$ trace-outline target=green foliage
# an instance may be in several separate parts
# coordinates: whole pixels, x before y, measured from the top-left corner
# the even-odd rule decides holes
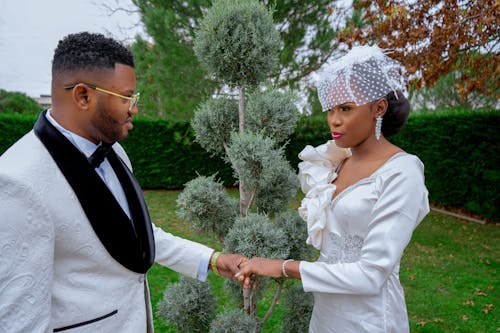
[[[284,300],[282,305],[284,310],[282,333],[300,333],[308,331],[310,319],[312,313],[313,301],[313,294],[304,292],[301,283],[295,283],[283,292],[283,298]]]
[[[220,81],[231,86],[254,86],[261,82],[277,65],[278,53],[281,47],[279,33],[275,30],[271,12],[266,9],[262,4],[255,0],[216,0],[213,5],[204,16],[194,41],[194,51],[202,65]]]
[[[0,133],[1,137],[0,142],[0,155],[25,134],[31,130],[37,118],[36,116],[16,113],[10,113],[8,114],[0,113]]]
[[[405,150],[418,156],[423,162],[425,166],[425,175],[430,201],[446,206],[460,207],[497,221],[500,219],[500,197],[498,193],[500,182],[500,148],[499,144],[500,112],[494,111],[488,112],[451,110],[447,112],[415,114],[411,116],[405,129],[395,136],[389,139]]]
[[[11,92],[1,89],[0,90],[0,113],[19,113],[31,115],[35,115],[40,113],[43,109],[36,101],[25,94],[20,92]]]
[[[196,229],[205,232],[209,231],[215,233],[221,240],[225,236],[231,227],[239,211],[239,203],[236,199],[229,197],[222,183],[215,181],[215,176],[209,177],[201,176],[186,183],[184,191],[179,196],[177,200],[178,209],[177,214],[185,220],[190,221]]]
[[[210,151],[221,154],[225,152],[240,183],[240,208],[242,216],[237,220],[225,238],[225,251],[244,254],[250,257],[257,255],[265,257],[274,257],[279,254],[272,251],[282,251],[281,255],[286,255],[286,236],[275,227],[267,217],[256,215],[246,215],[252,203],[265,214],[273,215],[286,207],[295,195],[298,182],[296,175],[284,157],[284,148],[277,148],[275,141],[282,142],[294,131],[298,113],[294,105],[291,94],[282,94],[273,90],[263,93],[255,92],[245,104],[244,86],[256,87],[269,73],[277,62],[277,53],[280,46],[280,41],[270,13],[256,1],[239,1],[217,0],[204,17],[201,29],[197,32],[194,49],[200,61],[220,82],[240,89],[240,96],[237,122],[233,121],[236,112],[231,113],[232,107],[221,107],[222,112],[210,112],[210,107],[202,107],[193,124],[198,137],[208,143],[199,142]],[[259,277],[252,284],[252,291],[248,291],[250,302],[244,305],[246,310],[252,312],[256,309],[256,302],[262,295],[269,284],[270,279]],[[241,293],[235,283],[227,282],[227,290],[241,300]],[[239,132],[235,132],[237,123]],[[215,120],[210,120],[213,113]],[[232,245],[240,248],[231,249]]]
[[[257,328],[257,324],[255,318],[246,314],[240,310],[232,310],[218,315],[217,319],[212,322],[209,333],[252,333],[256,332]]]
[[[132,50],[135,59],[138,89],[141,93],[141,105],[139,117],[156,117],[181,120],[190,120],[198,104],[213,93],[215,88],[215,82],[208,80],[206,72],[196,59],[192,46],[193,33],[189,30],[190,18],[201,15],[201,7],[205,1],[196,0],[176,1],[132,0],[139,9],[141,19],[149,36],[153,36],[153,43],[138,37],[132,46]]]
[[[294,132],[299,115],[297,108],[294,103],[295,99],[291,93],[283,93],[276,90],[270,90],[263,92],[255,92],[249,96],[247,103],[246,129],[251,132],[258,133],[271,138],[279,143],[284,141]]]
[[[289,254],[289,248],[287,241],[282,229],[280,228],[267,217],[259,214],[250,214],[245,217],[238,217],[224,240],[224,252],[229,253],[239,253],[251,258],[256,256],[261,257],[283,259],[287,258]],[[255,291],[255,299],[260,300],[263,296],[265,291],[269,286],[270,279],[263,277],[255,277],[255,281],[258,286]],[[228,280],[225,284],[229,292],[234,296],[241,298],[241,288],[238,283]]]
[[[255,193],[255,202],[258,208],[266,213],[273,214],[285,208],[290,202],[295,195],[299,183],[294,171],[287,162],[282,148],[274,148],[276,144],[272,139],[257,134],[249,133],[238,134],[234,132],[231,138],[231,144],[228,149],[227,154],[237,177],[245,185],[245,189],[250,193]]]
[[[203,148],[209,152],[219,156],[224,156],[225,152],[225,147],[229,146],[231,132],[238,130],[238,102],[235,100],[223,98],[217,99],[210,99],[201,104],[196,112],[191,124],[195,132],[196,140]]]
[[[250,214],[245,217],[238,217],[233,226],[227,235],[224,242],[224,251],[228,253],[239,253],[251,258],[256,256],[261,257],[283,259],[287,258],[289,253],[289,247],[286,239],[283,235],[283,230],[270,221],[268,217],[258,214]]]
[[[191,278],[182,277],[179,282],[172,284],[166,290],[164,294],[163,300],[158,303],[158,315],[173,323],[177,326],[179,332],[186,333],[201,332],[207,332],[211,321],[215,318],[215,299],[210,289],[210,285]]]
[[[265,92],[256,92],[250,95],[247,104],[247,110],[246,127],[248,131],[261,134],[271,138],[278,142],[283,142],[294,132],[299,115],[291,94],[273,90]],[[238,105],[236,100],[224,98],[210,99],[202,103],[196,112],[193,120],[191,124],[195,132],[196,140],[205,150],[219,156],[225,155],[225,147],[229,146],[230,142],[231,132],[238,132]]]
[[[298,214],[297,210],[292,210],[288,209],[277,215],[275,220],[276,226],[282,229],[286,238],[289,249],[289,256],[287,257],[297,260],[308,260],[312,259],[314,251],[313,247],[306,244],[307,234],[307,225]]]
[[[214,173],[228,185],[234,184],[231,170],[221,158],[212,157],[196,143],[194,134],[187,121],[136,119],[134,123],[134,130],[130,132],[129,138],[123,141],[123,145],[130,157],[134,167],[134,173],[144,188],[163,188],[168,189],[181,188],[190,180],[200,175],[213,175]]]

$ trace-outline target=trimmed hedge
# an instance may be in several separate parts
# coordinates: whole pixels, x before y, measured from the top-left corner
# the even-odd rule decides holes
[[[395,136],[393,142],[409,152],[418,155],[425,165],[426,184],[430,192],[429,197],[431,201],[445,206],[460,207],[466,210],[496,221],[500,221],[500,142],[500,110],[479,112],[452,111],[426,114],[410,117],[408,124],[402,132]]]
[[[408,152],[419,156],[425,165],[426,184],[429,190],[431,201],[446,206],[458,207],[496,221],[500,221],[500,205],[498,191],[500,187],[500,152],[499,145],[500,111],[468,111],[453,110],[434,113],[412,114],[404,130],[390,140]],[[175,189],[182,188],[184,184],[198,175],[211,175],[216,173],[226,186],[236,185],[231,169],[221,158],[212,157],[194,142],[194,135],[189,122],[166,120],[136,119],[129,138],[122,142],[132,162],[136,176],[145,189],[161,188],[166,189]],[[331,137],[326,121],[326,114],[318,117],[303,117],[299,122],[296,130],[289,140],[286,149],[288,160],[296,168],[299,161],[297,156],[307,143],[314,146],[323,143]],[[0,154],[20,137],[31,129],[36,118],[32,116],[12,114],[0,114]]]

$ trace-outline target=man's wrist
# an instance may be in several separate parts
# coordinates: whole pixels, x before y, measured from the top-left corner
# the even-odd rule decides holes
[[[217,260],[221,253],[222,252],[214,252],[210,260],[210,267],[215,274],[217,275],[221,275],[218,270],[217,265]]]

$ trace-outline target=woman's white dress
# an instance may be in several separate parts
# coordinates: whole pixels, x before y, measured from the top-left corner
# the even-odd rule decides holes
[[[317,147],[307,146],[298,156],[304,161],[299,164],[299,177],[302,189],[306,195],[298,212],[307,223],[308,231],[307,242],[321,251],[317,262],[301,262],[300,270],[304,291],[314,293],[314,305],[309,332],[320,333],[334,332],[347,333],[409,332],[408,320],[403,289],[399,280],[400,259],[413,231],[429,211],[428,193],[424,183],[423,163],[416,156],[403,152],[397,153],[371,175],[346,188],[332,200],[335,186],[332,182],[337,176],[335,171],[340,162],[351,154],[349,150],[336,147],[333,140]]]

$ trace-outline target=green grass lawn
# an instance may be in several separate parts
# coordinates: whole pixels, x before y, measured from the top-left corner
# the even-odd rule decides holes
[[[401,262],[401,281],[405,290],[408,312],[410,320],[411,332],[500,332],[500,323],[497,307],[499,303],[499,279],[497,273],[499,268],[500,228],[495,225],[481,225],[447,217],[431,212],[416,230]],[[146,191],[145,196],[149,206],[151,217],[156,225],[173,234],[208,245],[218,250],[222,249],[222,245],[214,235],[196,233],[190,226],[175,215],[178,191]],[[179,274],[156,264],[148,273],[154,312],[168,284],[178,281]],[[218,310],[233,306],[223,291],[223,279],[210,272],[209,277],[214,293],[218,299]],[[261,332],[281,332],[280,311],[279,305]],[[176,332],[175,327],[167,325],[162,319],[155,316],[155,332]],[[291,206],[297,207],[300,201],[299,196]],[[273,295],[269,295],[263,303],[269,303]],[[235,189],[231,194],[236,195]]]

